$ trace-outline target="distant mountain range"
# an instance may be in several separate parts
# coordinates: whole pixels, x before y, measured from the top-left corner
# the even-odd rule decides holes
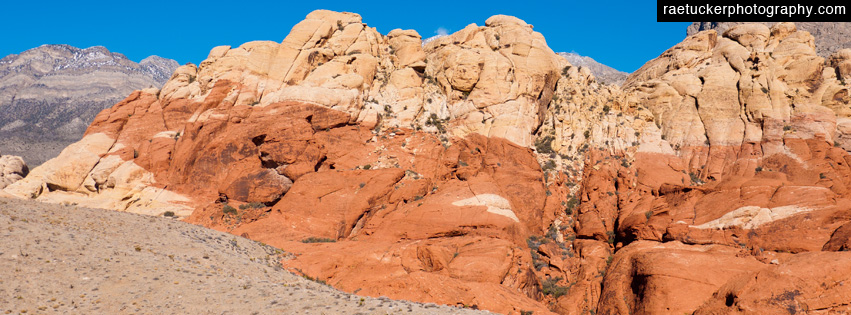
[[[588,68],[597,79],[597,80],[606,84],[614,84],[620,86],[626,79],[629,73],[623,72],[598,62],[591,57],[579,55],[575,53],[566,53],[562,52],[557,54],[567,59],[570,63],[574,65]]]
[[[176,61],[152,55],[138,63],[131,61],[123,54],[111,52],[105,48],[99,46],[82,49],[66,45],[45,45],[19,53],[0,58],[0,151],[5,155],[20,155],[32,168],[55,156],[67,145],[78,140],[98,112],[117,103],[134,90],[162,86],[179,65]]]

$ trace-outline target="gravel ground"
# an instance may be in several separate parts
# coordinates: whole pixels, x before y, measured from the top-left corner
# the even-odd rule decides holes
[[[170,219],[95,209],[49,204],[23,200],[0,198],[0,314],[253,314],[483,314],[472,310],[380,298],[363,297],[343,292],[282,270],[278,263],[286,254],[277,249],[243,238]]]

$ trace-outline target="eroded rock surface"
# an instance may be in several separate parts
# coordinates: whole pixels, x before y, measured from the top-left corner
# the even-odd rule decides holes
[[[296,254],[284,267],[320,279],[347,292],[479,308],[505,313],[706,313],[798,311],[846,311],[843,268],[849,257],[838,251],[849,247],[849,198],[848,86],[842,79],[848,57],[841,51],[827,61],[815,53],[813,37],[790,24],[737,26],[720,35],[712,30],[694,34],[629,76],[623,87],[599,84],[587,68],[575,67],[547,47],[543,36],[519,19],[502,15],[423,45],[417,32],[396,29],[385,36],[365,25],[357,14],[317,11],[295,26],[283,42],[250,42],[236,48],[216,47],[202,64],[181,66],[161,90],[141,90],[97,116],[84,138],[4,192],[49,202],[68,202],[155,215],[169,211],[187,221],[261,241]],[[828,269],[796,269],[806,261],[833,261]]]
[[[796,24],[800,30],[809,32],[816,40],[816,52],[823,57],[827,57],[839,50],[851,47],[851,41],[848,36],[851,35],[851,23],[847,22],[800,22]],[[745,24],[742,22],[695,22],[687,28],[687,35],[692,35],[701,31],[708,30],[715,30],[720,34],[733,27],[740,24]],[[764,25],[771,27],[778,22],[763,22]]]

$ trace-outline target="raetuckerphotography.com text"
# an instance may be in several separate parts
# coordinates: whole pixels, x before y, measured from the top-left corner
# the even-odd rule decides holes
[[[851,5],[839,4],[832,1],[822,4],[817,3],[805,4],[791,4],[747,3],[714,3],[705,0],[701,3],[686,1],[657,0],[657,21],[664,22],[710,21],[763,22],[780,22],[784,21],[801,22],[807,21],[818,22],[832,22],[851,21],[851,16],[848,11]]]

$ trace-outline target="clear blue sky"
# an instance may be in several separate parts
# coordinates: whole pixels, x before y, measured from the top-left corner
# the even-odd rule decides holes
[[[3,34],[0,38],[0,56],[16,53],[45,44],[66,44],[83,48],[99,45],[124,54],[136,62],[152,54],[174,59],[181,63],[203,61],[212,47],[223,45],[237,46],[251,40],[270,40],[280,42],[295,24],[315,9],[356,12],[362,15],[364,22],[385,34],[394,28],[415,29],[425,38],[433,36],[440,27],[454,33],[472,22],[482,26],[489,15],[504,14],[516,16],[531,24],[545,36],[550,47],[555,51],[574,52],[588,56],[622,71],[632,72],[685,37],[687,23],[656,23],[656,1],[580,1],[572,0],[550,1],[525,0],[505,1],[416,1],[406,0],[384,1],[357,0],[341,1],[166,1],[36,1],[14,0],[0,4],[4,13],[0,23]]]

